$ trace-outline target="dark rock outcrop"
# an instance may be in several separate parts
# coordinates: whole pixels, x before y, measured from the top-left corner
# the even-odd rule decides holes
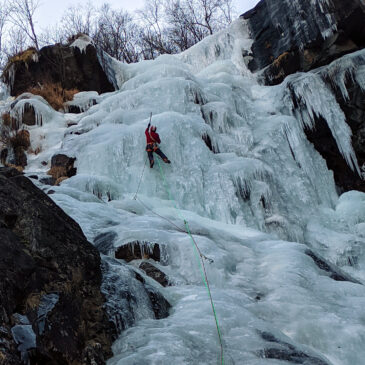
[[[144,262],[140,264],[139,268],[144,271],[146,275],[150,277],[156,281],[164,287],[170,285],[169,281],[165,273],[164,273],[156,267],[150,263],[146,262]]]
[[[288,0],[261,0],[254,8],[241,16],[248,20],[254,42],[252,47],[253,59],[249,64],[250,70],[255,71],[268,67],[264,72],[263,76],[267,84],[278,84],[288,75],[300,71],[307,71],[329,63],[342,55],[361,49],[365,47],[365,4],[360,0],[354,0],[347,2],[340,0],[319,1],[315,4],[310,0],[304,0],[295,2]]]
[[[102,279],[99,253],[86,239],[77,223],[70,218],[45,194],[33,185],[31,181],[14,169],[0,168],[0,175],[0,267],[0,348],[3,364],[21,364],[21,358],[31,364],[104,364],[106,359],[111,355],[111,344],[113,333],[103,308],[104,300],[100,290]]]
[[[64,89],[76,89],[80,91],[95,91],[102,93],[116,90],[111,83],[110,83],[99,62],[96,48],[91,43],[83,50],[76,46],[71,46],[74,39],[68,45],[58,44],[44,47],[38,52],[34,49],[30,49],[14,57],[10,60],[5,69],[3,75],[3,79],[10,87],[11,96],[15,96],[27,91],[30,88],[46,82],[51,83],[60,83]],[[86,37],[81,34],[81,39]]]

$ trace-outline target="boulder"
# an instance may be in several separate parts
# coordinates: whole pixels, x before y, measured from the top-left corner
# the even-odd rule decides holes
[[[0,167],[0,249],[2,253],[0,257],[0,335],[1,362],[5,364],[20,364],[22,359],[31,365],[40,364],[105,364],[105,360],[112,355],[111,346],[114,334],[103,308],[105,300],[100,291],[102,279],[99,253],[86,239],[77,223],[65,214],[49,197],[40,190],[27,178],[14,169]]]
[[[98,53],[91,40],[86,35],[80,35],[80,37],[72,39],[68,44],[59,44],[43,47],[39,52],[31,48],[22,53],[17,55],[10,59],[4,70],[2,78],[5,83],[10,87],[10,92],[12,96],[18,95],[33,87],[44,84],[46,82],[55,84],[60,83],[63,88],[68,90],[75,89],[82,91],[96,91],[99,93],[103,93],[116,90],[109,81],[99,61]]]

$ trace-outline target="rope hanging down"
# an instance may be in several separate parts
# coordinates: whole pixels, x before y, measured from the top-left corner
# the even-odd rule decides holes
[[[219,341],[221,350],[221,364],[224,365],[224,353],[222,337],[214,304],[212,296],[204,262],[203,258],[206,258],[201,252],[194,238],[191,233],[188,223],[182,214],[180,209],[178,207],[175,200],[173,199],[160,163],[158,158],[157,160],[160,172],[162,178],[167,192],[170,200],[174,203],[175,208],[177,211],[180,217],[183,221],[186,228],[186,232],[189,236],[192,242],[195,249],[196,256],[199,266],[202,278],[203,281],[206,287],[211,304],[212,309],[217,331]]]

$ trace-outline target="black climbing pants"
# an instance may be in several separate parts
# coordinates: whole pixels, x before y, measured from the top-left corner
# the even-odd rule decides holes
[[[166,155],[161,151],[157,145],[158,144],[147,144],[146,149],[150,163],[150,167],[152,167],[154,163],[154,161],[153,152],[154,152],[160,156],[164,162],[168,163],[169,161]]]

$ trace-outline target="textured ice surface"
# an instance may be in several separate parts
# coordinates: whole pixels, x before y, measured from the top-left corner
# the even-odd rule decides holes
[[[151,279],[144,278],[163,294],[172,305],[169,318],[154,320],[140,287],[128,266],[111,264],[111,278],[105,275],[104,290],[110,289],[110,303],[119,301],[114,289],[120,278],[128,285],[133,305],[123,302],[120,311],[128,320],[122,325],[128,328],[114,344],[114,355],[108,365],[145,364],[219,364],[220,350],[209,298],[202,280],[191,239],[183,232],[185,219],[203,254],[214,261],[205,263],[224,343],[225,364],[271,364],[288,363],[277,359],[279,353],[283,359],[296,359],[297,363],[349,365],[361,364],[365,356],[365,331],[364,326],[365,290],[363,285],[334,279],[320,262],[308,254],[308,246],[330,264],[340,266],[343,271],[361,281],[365,279],[364,237],[365,225],[363,194],[349,191],[338,199],[331,171],[327,170],[326,163],[305,138],[303,125],[312,123],[311,115],[319,112],[328,123],[344,156],[356,168],[349,139],[350,135],[330,89],[326,88],[318,74],[296,75],[289,79],[295,93],[303,102],[303,114],[297,115],[292,109],[288,83],[274,87],[261,87],[246,68],[242,55],[252,44],[246,35],[244,21],[239,19],[231,28],[205,40],[179,56],[164,55],[155,60],[128,65],[109,59],[108,66],[120,89],[115,92],[101,95],[97,105],[78,115],[56,113],[41,126],[30,127],[31,140],[43,148],[39,156],[29,155],[27,172],[44,173],[48,168],[41,165],[57,152],[76,157],[77,175],[52,188],[52,199],[79,223],[91,243],[101,233],[113,232],[112,248],[137,240],[161,243],[167,248],[163,270],[174,285],[163,289]],[[133,200],[146,162],[144,131],[152,111],[152,121],[162,139],[161,148],[172,162],[171,166],[161,163],[162,175],[157,161],[153,169],[145,168],[137,200]],[[355,71],[354,77],[361,79],[363,74]],[[137,270],[138,260],[129,264]]]
[[[79,108],[81,112],[85,112],[87,110],[99,101],[100,98],[98,92],[94,91],[88,91],[86,92],[80,92],[74,95],[73,100],[66,103],[65,102],[65,107],[66,111],[69,111],[70,107],[75,106]]]

